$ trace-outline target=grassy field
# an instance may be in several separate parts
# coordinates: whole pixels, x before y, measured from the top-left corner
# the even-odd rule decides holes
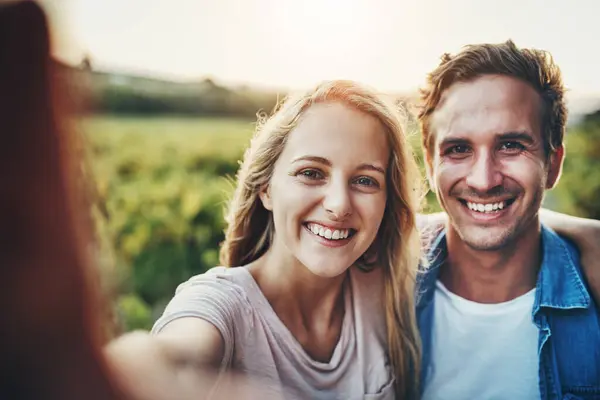
[[[204,167],[211,172],[211,165],[203,165],[203,161],[219,161],[239,158],[248,143],[255,125],[252,121],[230,119],[192,118],[148,118],[126,117],[93,117],[85,120],[82,125],[93,148],[94,158],[100,173],[109,175],[125,171],[111,170],[111,168],[131,169],[131,173],[145,169],[154,170],[166,167],[184,167],[188,169],[200,169]]]
[[[108,275],[118,296],[117,305],[124,329],[147,328],[161,311],[179,283],[218,264],[218,250],[225,226],[223,214],[225,203],[233,187],[231,180],[235,175],[242,155],[255,128],[255,121],[220,118],[150,117],[145,118],[99,116],[82,120],[79,126],[89,145],[89,157],[97,190],[95,213],[97,217],[102,247],[99,257],[101,265],[109,269]],[[596,215],[567,205],[585,200],[587,191],[591,193],[587,198],[594,199],[598,184],[596,169],[585,167],[597,160],[590,151],[589,133],[576,135],[576,131],[571,133],[568,160],[561,184],[546,197],[546,207],[585,216]],[[431,192],[428,197],[429,210],[439,209]],[[420,158],[419,137],[413,133],[411,140]]]
[[[89,146],[90,161],[97,190],[97,202],[96,213],[103,246],[101,259],[110,271],[111,282],[119,296],[117,305],[124,324],[123,329],[146,328],[171,296],[177,285],[190,276],[202,272],[218,263],[218,247],[223,237],[224,222],[223,213],[225,202],[232,189],[231,179],[235,176],[244,149],[248,144],[255,126],[252,121],[203,118],[157,118],[111,117],[104,116],[88,118],[82,121],[79,128],[84,133]]]

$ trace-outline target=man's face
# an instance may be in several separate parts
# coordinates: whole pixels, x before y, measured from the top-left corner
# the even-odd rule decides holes
[[[542,137],[540,112],[541,100],[537,92],[528,84],[512,77],[494,75],[485,75],[471,81],[455,83],[443,93],[442,100],[432,119],[433,148],[428,163],[430,178],[442,206],[449,216],[451,229],[470,247],[479,250],[498,250],[511,243],[538,223],[538,213],[545,189],[553,186],[558,179],[563,157],[562,147],[547,158]]]

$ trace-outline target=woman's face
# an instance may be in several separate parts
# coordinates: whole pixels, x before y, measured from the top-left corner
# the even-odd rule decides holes
[[[375,117],[339,103],[321,103],[312,106],[305,112],[296,128],[290,133],[285,148],[276,163],[269,187],[261,195],[262,204],[273,213],[275,233],[271,251],[294,258],[316,275],[324,277],[335,277],[346,271],[372,244],[376,236],[383,217],[386,204],[386,173],[390,152],[387,138],[383,125]]]

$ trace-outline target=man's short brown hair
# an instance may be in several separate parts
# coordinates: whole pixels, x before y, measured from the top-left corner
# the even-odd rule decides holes
[[[547,156],[563,145],[567,113],[564,97],[565,90],[560,70],[549,53],[545,51],[534,49],[520,49],[509,39],[507,42],[499,44],[479,44],[466,46],[457,55],[444,54],[438,67],[428,75],[426,86],[421,91],[421,108],[418,116],[421,126],[423,146],[431,160],[433,156],[434,135],[431,130],[431,119],[433,114],[440,102],[443,92],[455,83],[469,81],[484,75],[502,75],[517,78],[531,85],[541,97],[541,133]]]

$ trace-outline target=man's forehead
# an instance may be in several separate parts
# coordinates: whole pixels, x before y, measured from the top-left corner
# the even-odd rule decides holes
[[[540,121],[540,95],[528,84],[515,78],[495,75],[489,75],[465,82],[458,82],[449,87],[443,94],[439,104],[432,116],[431,131],[442,136],[458,131],[465,135],[471,132],[492,131],[517,131],[538,130]]]

